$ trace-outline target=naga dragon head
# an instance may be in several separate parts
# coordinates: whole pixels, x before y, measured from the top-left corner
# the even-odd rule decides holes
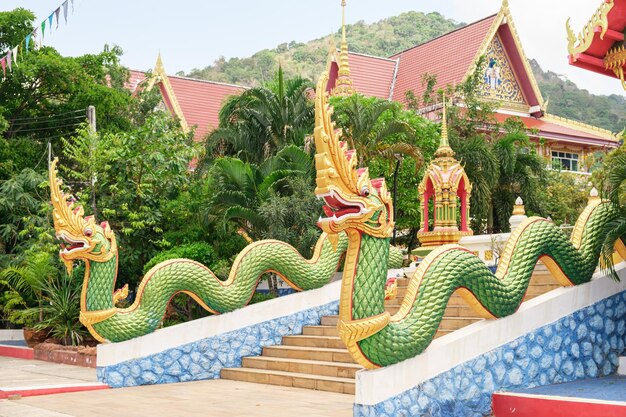
[[[74,207],[69,195],[64,193],[61,189],[62,180],[57,178],[57,168],[58,158],[55,158],[49,169],[49,181],[53,211],[53,220],[57,239],[61,242],[60,256],[66,267],[69,275],[72,271],[74,260],[80,259],[101,262],[106,262],[116,255],[117,249],[115,236],[107,222],[102,222],[99,226],[93,216],[85,216],[82,206]]]
[[[332,109],[328,103],[325,88],[328,82],[328,75],[323,75],[318,82],[315,103],[315,129],[314,133],[316,149],[315,161],[317,174],[315,194],[325,201],[324,211],[327,217],[319,219],[318,226],[331,237],[347,229],[355,229],[374,237],[389,238],[394,226],[392,198],[383,179],[370,180],[367,168],[358,169],[356,151],[348,149],[346,142],[340,142],[341,130],[335,130],[335,124],[331,121]]]

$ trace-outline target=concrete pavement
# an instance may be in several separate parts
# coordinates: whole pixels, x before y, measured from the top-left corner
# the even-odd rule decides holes
[[[225,380],[211,380],[173,384],[168,384],[24,397],[12,400],[0,400],[0,417],[96,417],[111,416],[136,417],[183,416],[221,417],[238,416],[281,417],[291,416],[306,417],[352,417],[353,395],[326,392]],[[11,393],[36,389],[77,388],[98,385],[95,369],[37,361],[0,357],[0,392]]]
[[[19,400],[0,400],[0,417],[86,417],[119,416],[128,417],[191,416],[214,417],[247,416],[272,417],[351,417],[354,396],[350,395],[224,380],[212,380],[185,383],[145,386],[23,398]]]

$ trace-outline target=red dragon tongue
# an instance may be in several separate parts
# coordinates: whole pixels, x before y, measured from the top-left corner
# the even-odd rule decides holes
[[[331,217],[334,215],[334,211],[329,207],[325,205],[321,208],[323,208],[323,210],[326,215],[326,216]]]

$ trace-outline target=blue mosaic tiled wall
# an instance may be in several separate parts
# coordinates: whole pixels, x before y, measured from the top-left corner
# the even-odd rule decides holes
[[[383,402],[373,405],[354,405],[354,417],[406,417],[410,416],[447,417],[483,417],[491,414],[491,396],[494,391],[515,388],[525,388],[609,375],[616,372],[618,365],[618,358],[625,353],[626,333],[626,292],[622,292],[576,312],[439,375]]]
[[[260,355],[263,347],[280,344],[283,336],[287,335],[300,334],[303,326],[319,324],[322,316],[338,314],[338,300],[325,305],[303,311],[204,339],[143,358],[126,361],[112,366],[97,367],[98,380],[112,387],[122,387],[220,378],[220,369],[228,367],[241,367],[242,357]]]

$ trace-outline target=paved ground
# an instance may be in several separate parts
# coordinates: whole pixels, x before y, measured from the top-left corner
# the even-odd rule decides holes
[[[223,380],[206,381],[148,386],[23,398],[19,400],[0,400],[0,417],[59,417],[74,416],[86,417],[121,416],[128,417],[191,416],[214,417],[245,416],[272,417],[351,417],[354,396],[349,395]]]
[[[349,395],[223,380],[214,380],[174,384],[170,384],[26,397],[15,400],[0,400],[0,417],[89,417],[122,416],[126,417],[193,416],[211,417],[248,416],[271,417],[351,417],[354,396]],[[96,373],[94,369],[38,361],[0,357],[0,389],[80,385],[96,382]]]
[[[46,362],[34,360],[27,360],[4,357],[0,356],[0,390],[5,389],[5,390],[25,387],[44,387],[64,385],[77,385],[97,382],[96,370],[94,369]]]

